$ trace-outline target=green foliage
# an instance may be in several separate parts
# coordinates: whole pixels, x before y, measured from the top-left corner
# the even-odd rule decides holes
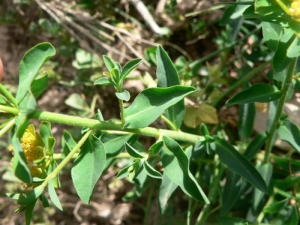
[[[293,175],[300,172],[300,162],[293,156],[300,151],[300,129],[283,112],[283,105],[290,99],[299,78],[297,59],[300,54],[300,49],[298,18],[291,14],[287,2],[264,0],[253,1],[239,1],[231,6],[224,15],[222,23],[229,23],[232,27],[227,26],[216,41],[218,47],[217,51],[194,61],[179,57],[174,64],[162,46],[150,48],[145,53],[150,64],[157,64],[157,87],[144,88],[131,102],[131,95],[124,84],[131,72],[142,63],[142,59],[131,59],[124,66],[105,55],[102,60],[83,50],[77,50],[75,67],[79,70],[90,68],[101,68],[103,64],[108,70],[101,76],[97,74],[92,91],[108,84],[114,88],[115,100],[119,102],[120,119],[110,118],[105,121],[100,110],[96,108],[96,100],[91,101],[81,93],[73,93],[66,100],[66,105],[83,112],[80,117],[47,112],[38,110],[36,98],[41,95],[49,83],[49,75],[38,76],[41,68],[55,53],[54,47],[48,43],[38,44],[26,53],[20,64],[19,85],[15,98],[5,86],[0,84],[0,111],[5,113],[0,130],[1,136],[11,129],[13,154],[12,166],[15,176],[25,183],[27,189],[23,192],[8,194],[20,206],[16,211],[25,213],[26,224],[30,224],[36,203],[40,200],[44,207],[50,206],[46,195],[58,209],[64,210],[55,189],[62,187],[59,174],[75,158],[71,171],[73,184],[80,199],[87,204],[91,201],[94,189],[102,174],[110,168],[118,172],[116,178],[129,180],[133,184],[135,197],[149,195],[149,203],[154,196],[158,196],[158,205],[164,217],[171,211],[172,195],[183,193],[182,201],[188,200],[187,223],[196,225],[213,223],[226,224],[243,224],[247,223],[272,224],[276,221],[281,224],[297,224],[299,220],[297,204],[293,205],[288,204],[291,199],[298,201],[299,177]],[[244,19],[254,18],[261,20],[264,42],[269,49],[261,44],[257,45],[258,52],[251,54],[242,53],[247,65],[243,65],[237,73],[237,79],[228,76],[228,60],[229,50],[246,39],[238,40],[238,33],[244,31],[247,39],[251,34],[256,41],[260,38],[244,24]],[[270,103],[268,125],[265,131],[258,134],[254,133],[255,102]],[[51,123],[57,123],[80,127],[82,131],[78,138],[73,138],[70,132],[64,130],[61,142],[61,153],[55,153],[56,140],[51,133]],[[236,132],[231,132],[221,115],[223,99],[233,92],[236,92],[226,103],[224,108],[239,104],[239,120],[233,122]],[[255,64],[268,58],[272,57],[273,71],[269,72],[268,83],[254,83],[250,80],[257,72],[254,68]],[[276,153],[273,148],[277,133],[281,140],[287,142],[292,149],[286,154]],[[220,56],[220,65],[201,65],[216,54]],[[55,33],[57,29],[46,20],[41,20],[40,25],[46,30]],[[155,139],[145,149],[139,136],[149,136]],[[38,133],[30,123],[31,119],[42,121]],[[169,129],[161,129],[148,127],[156,121]],[[235,91],[243,84],[245,88],[239,92]],[[189,97],[187,109],[184,101],[185,97]],[[150,202],[144,211],[149,214]],[[94,115],[97,110],[96,119],[91,119]],[[249,21],[248,25],[257,25]],[[242,215],[246,218],[234,218]]]

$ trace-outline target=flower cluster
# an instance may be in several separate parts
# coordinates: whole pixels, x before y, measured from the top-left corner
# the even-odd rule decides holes
[[[294,18],[295,20],[300,21],[300,0],[292,0],[289,10],[290,12],[290,16]]]
[[[22,148],[24,152],[26,158],[27,164],[28,167],[33,178],[34,177],[43,178],[45,174],[44,169],[44,163],[42,162],[44,157],[45,157],[45,146],[42,139],[38,133],[35,130],[34,126],[32,124],[28,126],[28,127],[20,140]],[[26,183],[26,187],[30,187],[31,185]],[[13,150],[13,147],[11,145],[10,150]]]

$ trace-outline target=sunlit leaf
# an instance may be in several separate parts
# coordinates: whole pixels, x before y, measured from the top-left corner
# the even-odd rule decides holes
[[[124,110],[125,118],[125,128],[141,128],[145,127],[149,125],[153,122],[169,107],[181,100],[186,96],[196,90],[192,87],[180,86],[175,86],[167,88],[152,88],[146,89],[140,93],[129,107]]]
[[[105,167],[106,163],[106,155],[105,148],[101,141],[97,138],[95,136],[91,136],[88,140],[86,140],[82,147],[79,155],[76,159],[73,166],[71,172],[73,183],[77,192],[79,196],[82,201],[88,204],[90,201],[93,191],[94,187],[96,183],[100,177]]]

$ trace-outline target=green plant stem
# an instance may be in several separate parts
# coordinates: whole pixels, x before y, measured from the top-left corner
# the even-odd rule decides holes
[[[0,106],[0,111],[3,111],[7,113],[11,113],[15,115],[18,115],[19,111],[17,108],[7,106],[1,105]]]
[[[195,143],[199,141],[203,141],[205,140],[203,136],[200,136],[186,133],[179,131],[173,131],[169,130],[152,128],[151,127],[132,129],[124,128],[120,122],[107,121],[107,122],[91,119],[83,118],[75,116],[71,116],[62,114],[43,111],[37,110],[31,115],[31,119],[36,119],[49,122],[81,127],[89,128],[95,130],[108,130],[123,131],[136,134],[158,138],[163,135],[167,136],[175,140],[188,142],[191,143]]]
[[[208,198],[212,204],[214,202],[218,192],[217,190],[219,186],[219,183],[223,175],[225,169],[223,165],[221,165],[219,160],[217,157],[216,161],[216,165],[215,174],[214,174],[212,183],[211,187],[209,191]],[[198,225],[205,225],[206,223],[206,221],[210,213],[210,208],[211,204],[205,204],[199,215],[195,224]]]
[[[297,58],[296,58],[289,64],[286,77],[284,82],[282,85],[281,91],[282,95],[279,100],[274,119],[271,126],[270,130],[268,134],[268,138],[266,143],[264,160],[263,163],[268,163],[271,150],[272,146],[272,141],[276,131],[278,123],[279,123],[282,112],[286,98],[289,88],[291,85],[294,73],[297,60]]]
[[[61,162],[47,177],[41,185],[41,186],[45,188],[51,179],[52,179],[59,174],[59,173],[72,158],[74,154],[78,153],[77,152],[84,143],[92,133],[93,131],[94,130],[89,130],[81,139],[76,145],[70,152]]]
[[[119,99],[117,100],[119,100],[120,114],[121,119],[122,123],[123,126],[125,123],[124,108],[123,100]]]
[[[147,205],[146,204],[145,215],[144,223],[145,225],[149,224],[149,220],[148,222],[149,218],[150,210],[152,201],[152,197],[154,189],[154,186],[150,186],[150,190],[148,194]]]
[[[0,130],[0,137],[1,137],[14,126],[15,122],[15,118],[11,120]]]
[[[240,86],[249,80],[253,77],[261,70],[267,66],[272,61],[268,61],[266,62],[265,62],[254,69],[252,70],[243,77],[240,79],[238,81],[228,88],[228,90],[223,93],[219,98],[219,99],[212,103],[213,106],[217,106],[221,100],[234,91]]]
[[[15,107],[18,107],[18,103],[17,101],[9,91],[0,83],[0,92],[2,92],[5,97],[10,101],[12,102]]]
[[[178,130],[175,126],[168,118],[163,115],[161,115],[161,117],[168,125],[172,130]]]

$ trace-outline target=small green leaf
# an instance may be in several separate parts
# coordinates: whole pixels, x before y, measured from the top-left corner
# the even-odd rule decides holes
[[[115,67],[115,63],[114,62],[109,56],[105,55],[104,54],[103,58],[105,65],[108,70],[109,71],[110,71]]]
[[[105,85],[103,86],[108,85],[114,85],[114,84],[110,79],[105,77],[102,77],[98,79],[94,82],[94,85]]]
[[[149,151],[152,152],[150,153],[154,155],[159,153],[164,144],[164,143],[163,141],[159,141],[155,143],[149,148]]]
[[[139,158],[136,162],[131,165],[128,169],[128,180],[132,182],[135,177],[139,175],[138,174],[142,171],[140,170],[141,166]]]
[[[180,85],[180,82],[177,70],[176,70],[175,66],[166,52],[159,44],[156,51],[157,71],[158,83],[158,87],[171,87],[176,85]],[[184,115],[185,111],[184,101],[180,99],[180,101],[169,108],[165,111],[165,116],[175,125],[177,129],[179,129],[183,120]]]
[[[209,201],[205,194],[189,170],[189,161],[187,156],[178,143],[169,137],[163,136],[163,139],[166,145],[162,149],[162,154],[161,161],[165,169],[164,172],[169,178],[173,182],[179,185],[184,192],[189,196],[199,201],[206,202],[204,203],[209,204]]]
[[[143,90],[135,99],[129,107],[124,110],[125,118],[125,128],[141,128],[145,127],[149,125],[157,119],[163,112],[165,110],[179,101],[189,94],[195,91],[194,87],[178,86],[175,86],[167,88],[151,88]]]
[[[286,190],[290,188],[294,185],[300,182],[300,176],[295,176],[291,175],[293,176],[289,176],[283,180],[272,179],[272,184],[276,187],[282,190]]]
[[[43,64],[51,57],[55,55],[55,49],[50,43],[44,42],[46,43],[42,43],[38,44],[32,48],[27,52],[25,54],[20,64],[20,70],[18,90],[16,96],[17,101],[20,102],[24,98],[26,94],[30,89],[33,82]]]
[[[244,142],[244,143],[248,143],[249,140],[253,131],[254,122],[256,110],[254,103],[250,103],[248,104],[244,104],[240,106],[239,115],[238,128],[238,132],[240,140]]]
[[[114,68],[110,71],[112,80],[115,84],[118,84],[120,80],[121,72],[116,66],[115,68]]]
[[[249,145],[247,147],[243,155],[248,159],[252,159],[261,148],[267,139],[267,137],[268,137],[266,133],[263,133],[256,135]]]
[[[254,85],[240,92],[226,102],[227,107],[228,106],[236,104],[242,104],[258,102],[269,102],[277,100],[281,97],[282,93],[274,86],[266,84],[254,84]]]
[[[300,54],[300,38],[295,35],[294,38],[294,39],[290,46],[288,47],[287,52],[287,57],[291,58],[295,58],[299,56]]]
[[[94,136],[92,136],[87,140],[86,140],[82,147],[79,155],[76,159],[73,166],[71,172],[73,183],[78,194],[81,200],[87,204],[89,203],[93,192],[94,187],[96,183],[100,177],[105,167],[106,163],[106,157],[105,148],[101,141]]]
[[[86,111],[90,111],[90,109],[88,105],[85,100],[84,100],[80,94],[76,93],[72,93],[65,101],[65,103],[69,106],[79,110]]]
[[[295,205],[291,207],[289,211],[288,211],[285,219],[284,224],[294,225],[299,224],[299,214],[297,206],[295,206]]]
[[[291,61],[292,59],[287,56],[288,53],[287,52],[293,42],[295,38],[297,38],[294,32],[291,28],[284,28],[282,33],[281,34],[280,41],[277,48],[275,53],[273,57],[273,63],[272,61],[273,69],[276,71],[281,71],[285,69]],[[291,55],[295,54],[292,51],[291,50]]]
[[[271,163],[266,163],[259,166],[258,170],[262,176],[268,186],[270,183],[273,171],[273,167]],[[263,200],[263,198],[265,194],[261,191],[257,189],[255,189],[254,196],[253,206],[254,210],[258,209],[259,206]]]
[[[43,193],[39,196],[39,200],[40,199],[42,203],[44,208],[46,208],[50,206],[49,202],[44,193]]]
[[[242,181],[241,183],[241,177],[237,174],[231,171],[232,170],[227,170],[226,182],[223,190],[222,197],[222,204],[221,213],[222,215],[227,214],[239,197],[240,195]]]
[[[281,124],[279,128],[278,129],[278,133],[280,137],[282,140],[287,142],[294,148],[299,152],[300,152],[300,131],[298,127],[288,119],[285,119]]]
[[[125,136],[112,137],[108,140],[104,142],[104,146],[106,150],[107,157],[110,158],[115,156],[125,149],[125,145],[123,145],[127,142],[131,144],[133,144],[136,140],[138,136],[139,135],[123,135]],[[102,139],[103,141],[103,138]]]
[[[26,183],[32,183],[32,179],[30,171],[27,166],[27,163],[26,158],[21,145],[19,138],[16,137],[16,134],[14,134],[12,138],[12,143],[14,152],[13,165],[13,169],[16,177],[17,177],[21,180]]]
[[[134,157],[135,158],[144,158],[144,154],[143,156],[139,151],[135,149],[127,143],[125,143],[125,147],[130,156]]]
[[[283,31],[282,27],[278,24],[267,22],[262,22],[262,28],[264,40],[265,40],[267,45],[271,50],[275,52],[277,48],[279,41],[282,30]]]
[[[37,198],[36,200],[27,205],[26,206],[25,213],[25,217],[26,225],[30,225],[31,223],[31,221],[33,213],[34,208],[37,201]]]
[[[135,69],[142,61],[142,59],[138,58],[136,59],[134,59],[128,62],[124,67],[122,71],[122,73],[121,78],[124,79],[129,75],[131,71]]]
[[[44,189],[44,187],[40,186],[39,186],[35,188],[29,192],[25,195],[20,196],[19,200],[16,202],[20,205],[27,205],[37,200],[38,197],[43,193]]]
[[[70,133],[68,131],[64,130],[62,139],[61,144],[62,142],[62,151],[65,157],[66,156],[69,154],[69,153],[75,146],[77,144]]]
[[[43,121],[40,125],[39,130],[40,130],[40,134],[43,142],[45,145],[46,149],[50,149],[48,147],[48,140],[51,136],[52,138],[51,126],[52,125],[48,122]]]
[[[159,203],[160,209],[162,214],[164,214],[167,208],[167,203],[174,191],[177,189],[178,185],[170,180],[168,176],[164,173],[162,179],[162,181],[159,192]]]
[[[121,100],[125,101],[129,101],[130,99],[130,94],[127,90],[123,90],[125,91],[118,93],[120,92],[117,92],[115,93],[117,97]]]
[[[20,114],[16,117],[16,124],[18,124],[17,129],[17,135],[20,139],[22,137],[29,123],[29,119],[31,114],[35,112],[37,105],[36,99],[35,98],[31,92],[29,90],[19,105]]]
[[[146,161],[144,161],[143,164],[144,168],[149,176],[156,179],[162,179],[162,174],[156,170]]]
[[[215,142],[211,144],[211,148],[216,151],[216,152],[219,156],[221,161],[230,169],[234,172],[245,178],[248,181],[254,186],[260,190],[266,193],[268,192],[268,189],[266,184],[264,180],[260,174],[248,160],[229,144],[225,141],[217,137],[215,137]]]
[[[263,210],[264,213],[270,213],[268,214],[278,213],[283,207],[287,206],[288,202],[288,199],[284,199],[286,200],[279,201],[265,207]]]
[[[52,180],[50,180],[48,184],[48,191],[50,198],[54,204],[58,209],[63,210],[59,199],[54,188]]]
[[[31,86],[31,90],[35,98],[39,97],[42,92],[43,94],[43,91],[47,88],[48,84],[48,76],[46,72],[41,78],[37,79],[34,80]]]
[[[129,173],[128,171],[130,167],[131,169],[132,165],[128,165],[128,166],[124,168],[118,173],[116,177],[119,179],[124,179],[122,178],[128,177]]]

